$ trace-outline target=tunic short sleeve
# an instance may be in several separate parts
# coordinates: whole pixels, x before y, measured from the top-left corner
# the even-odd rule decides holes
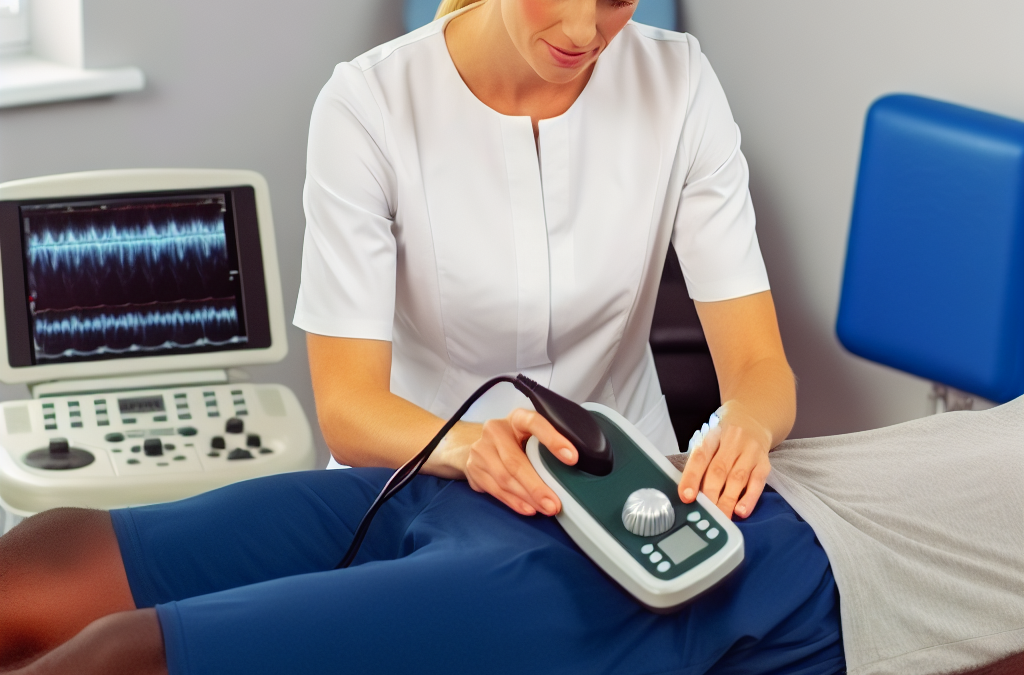
[[[361,71],[350,64],[340,64],[315,103],[310,126],[306,179],[303,196],[306,223],[300,286],[294,324],[307,332],[338,337],[391,340],[394,314],[397,245],[392,229],[394,175],[386,156],[382,119]]]
[[[691,158],[673,231],[672,240],[692,299],[705,302],[725,300],[769,290],[769,282],[755,231],[755,216],[748,188],[749,170],[740,148],[740,134],[719,81],[704,55],[698,52],[691,57],[691,84],[688,108],[681,136],[682,154]]]

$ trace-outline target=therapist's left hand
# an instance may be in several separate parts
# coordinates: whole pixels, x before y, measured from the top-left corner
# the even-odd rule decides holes
[[[772,437],[770,432],[735,401],[729,401],[716,412],[720,420],[717,427],[708,431],[701,442],[691,449],[678,490],[680,498],[684,503],[694,502],[698,490],[703,492],[727,517],[732,518],[733,513],[742,518],[749,516],[762,493],[771,469],[768,454],[771,448]]]

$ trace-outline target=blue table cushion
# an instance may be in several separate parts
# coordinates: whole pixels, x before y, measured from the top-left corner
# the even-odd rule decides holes
[[[636,8],[633,18],[636,22],[671,30],[678,30],[678,16],[676,0],[642,0]],[[440,0],[405,0],[405,25],[406,31],[412,31],[432,21],[437,10]]]
[[[837,324],[838,338],[847,349],[862,357],[1002,403],[1024,393],[1024,123],[942,102],[906,95],[891,95],[876,101],[867,116]]]

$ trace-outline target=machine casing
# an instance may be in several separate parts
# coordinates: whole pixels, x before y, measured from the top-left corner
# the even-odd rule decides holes
[[[597,565],[624,589],[652,611],[663,613],[671,612],[724,578],[740,564],[744,554],[743,538],[738,528],[701,492],[693,504],[683,504],[675,491],[682,474],[631,423],[614,410],[596,403],[584,403],[583,407],[593,414],[609,438],[615,459],[615,466],[608,477],[596,477],[560,464],[534,437],[528,441],[526,455],[543,480],[555,491],[563,505],[557,519],[568,534]],[[627,532],[619,519],[625,496],[634,490],[646,487],[660,487],[675,507],[676,522],[671,530],[655,537],[640,537]],[[662,563],[667,557],[657,549],[660,543],[692,524],[691,531],[701,536],[705,547],[661,573],[648,562],[652,553],[640,553],[648,545]],[[706,536],[714,530],[718,531],[713,539]]]

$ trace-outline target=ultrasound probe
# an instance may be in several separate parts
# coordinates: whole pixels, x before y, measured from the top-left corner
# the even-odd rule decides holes
[[[538,413],[545,417],[579,452],[575,466],[564,465],[533,437],[527,443],[526,454],[537,472],[562,501],[562,510],[555,516],[564,529],[597,566],[646,607],[658,613],[672,612],[728,575],[743,559],[743,538],[738,528],[701,492],[692,504],[683,504],[676,493],[681,474],[630,422],[613,410],[591,402],[580,406],[520,374],[515,377],[501,376],[487,381],[470,396],[425,448],[393,474],[365,514],[338,569],[351,565],[374,517],[380,507],[413,479],[442,439],[483,394],[498,383],[509,382],[530,399]]]

